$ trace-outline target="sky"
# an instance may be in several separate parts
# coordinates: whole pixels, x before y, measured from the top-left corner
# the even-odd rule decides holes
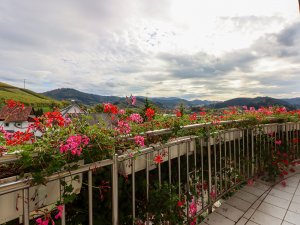
[[[49,1],[33,0],[0,0],[0,81],[23,88],[23,80],[26,79],[26,88],[38,92],[42,92],[60,88],[72,88],[92,94],[126,96],[132,95],[154,97],[178,97],[190,99],[224,100],[237,97],[269,96],[279,98],[300,97],[300,14],[297,0],[125,0],[53,0]]]

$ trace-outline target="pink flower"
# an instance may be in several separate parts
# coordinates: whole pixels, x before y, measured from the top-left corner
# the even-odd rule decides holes
[[[281,184],[283,187],[286,187],[286,181],[282,181]]]
[[[55,215],[55,219],[59,219],[62,218],[62,214],[64,209],[64,206],[62,205],[58,205],[60,206],[57,206],[58,213]]]
[[[120,109],[118,113],[118,114],[123,115],[127,112],[123,109]]]
[[[211,198],[214,199],[215,199],[217,194],[215,190],[214,191],[214,187],[210,193]]]
[[[137,104],[136,103],[136,96],[132,96],[131,99],[132,102],[130,103],[133,105]]]
[[[134,113],[130,115],[129,119],[132,121],[141,124],[139,123],[143,123],[143,118],[139,115],[141,114],[135,113]]]
[[[241,107],[245,110],[247,110],[249,108],[246,106]]]
[[[253,185],[254,181],[254,179],[249,179],[247,182],[248,185],[251,186]]]
[[[189,205],[189,210],[190,216],[192,216],[196,215],[197,211],[197,206],[195,202],[195,201],[194,197],[191,201],[191,203]]]
[[[281,145],[282,143],[282,141],[280,140],[276,140],[275,143],[277,145]]]
[[[141,145],[139,146],[144,146],[144,137],[140,136],[135,136],[134,139],[136,144]]]
[[[119,120],[118,123],[117,128],[114,128],[122,134],[129,134],[131,130],[131,129],[128,123],[123,120]]]
[[[42,218],[38,218],[37,220],[36,218],[36,223],[39,225],[48,225],[49,224],[49,220],[50,219],[46,218],[43,220]],[[52,223],[53,225],[53,222]]]
[[[75,135],[71,136],[67,139],[65,144],[63,143],[60,144],[60,152],[62,153],[66,153],[64,152],[70,151],[72,155],[76,155],[80,156],[82,151],[83,147],[87,146],[90,140],[87,136],[83,135]]]

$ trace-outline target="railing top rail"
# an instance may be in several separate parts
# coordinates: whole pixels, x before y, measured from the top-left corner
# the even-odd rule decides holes
[[[248,120],[240,119],[238,120],[234,120],[220,121],[217,123],[210,122],[204,123],[195,124],[191,124],[183,126],[180,127],[180,128],[185,130],[194,129],[205,127],[213,125],[223,125],[227,124],[243,122],[247,121]],[[172,132],[172,129],[170,128],[165,128],[167,129],[162,129],[150,131],[145,132],[144,134],[147,135],[159,135],[168,133]]]

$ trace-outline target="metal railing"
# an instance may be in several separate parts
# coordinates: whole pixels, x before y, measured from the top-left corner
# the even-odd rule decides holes
[[[63,172],[48,177],[47,182],[58,181],[79,174],[87,174],[88,198],[88,212],[89,224],[93,225],[93,172],[100,168],[111,167],[111,200],[112,204],[111,211],[112,218],[111,223],[115,225],[121,224],[119,213],[119,205],[125,203],[119,203],[119,188],[120,177],[127,176],[131,186],[131,221],[133,225],[139,217],[137,207],[138,192],[136,188],[137,182],[144,178],[146,185],[145,190],[146,202],[151,201],[150,191],[153,180],[153,173],[160,189],[164,182],[177,187],[178,195],[187,199],[186,203],[186,222],[190,221],[192,217],[196,217],[210,211],[215,203],[248,179],[264,170],[266,154],[272,149],[278,148],[273,140],[282,139],[285,143],[289,153],[289,160],[299,159],[299,141],[293,141],[300,138],[300,122],[292,123],[274,123],[242,128],[232,128],[225,130],[219,130],[211,131],[209,128],[204,136],[194,135],[178,138],[165,144],[155,145],[141,150],[133,154],[121,155],[115,155],[110,159],[84,165],[75,170]],[[22,207],[23,212],[19,213],[20,220],[24,225],[28,225],[32,216],[30,212],[30,179],[26,179],[0,184],[0,198],[5,195],[21,191]],[[191,197],[196,202],[197,214],[192,216],[189,210]],[[212,124],[189,125],[185,129],[217,126]],[[160,135],[170,130],[161,130],[154,132],[147,132],[147,135]],[[66,215],[64,209],[61,225],[66,224]],[[161,163],[155,163],[154,157],[161,155]],[[151,224],[151,215],[147,214],[146,224]],[[5,208],[5,203],[1,200],[0,208]]]

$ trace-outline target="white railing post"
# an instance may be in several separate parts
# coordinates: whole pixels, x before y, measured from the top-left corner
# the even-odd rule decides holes
[[[112,223],[113,225],[117,225],[119,224],[118,217],[118,156],[116,153],[113,157],[112,172],[112,209]]]

